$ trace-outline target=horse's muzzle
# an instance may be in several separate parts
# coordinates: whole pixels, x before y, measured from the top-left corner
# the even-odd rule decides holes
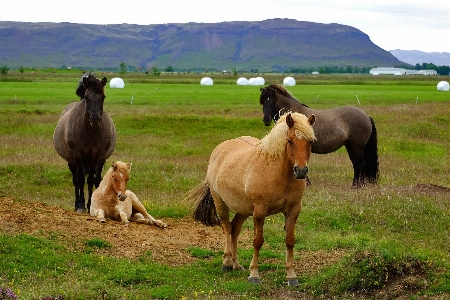
[[[118,197],[120,201],[125,201],[125,200],[127,197],[127,195],[125,194],[118,193]]]
[[[306,166],[303,168],[296,166],[293,169],[295,177],[298,179],[306,179],[308,171],[308,167]]]
[[[263,118],[264,125],[266,126],[270,126],[272,120],[269,118]]]
[[[102,118],[89,118],[89,124],[93,127],[98,127],[100,125],[101,119]]]

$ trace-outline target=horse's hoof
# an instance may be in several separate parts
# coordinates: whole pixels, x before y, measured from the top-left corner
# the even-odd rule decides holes
[[[104,219],[100,219],[99,222],[101,223],[105,223],[107,221]]]
[[[233,266],[227,266],[223,265],[222,267],[222,271],[226,272],[230,272],[233,271]]]
[[[86,213],[86,209],[84,208],[78,208],[77,211],[79,213]]]
[[[253,284],[257,284],[257,285],[261,284],[260,279],[257,277],[249,277],[248,280],[249,283]]]
[[[299,285],[298,279],[296,278],[291,278],[293,279],[288,279],[288,286],[290,286],[295,287]]]

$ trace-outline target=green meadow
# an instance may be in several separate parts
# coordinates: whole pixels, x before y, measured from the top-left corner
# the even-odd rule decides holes
[[[301,102],[313,108],[325,109],[345,105],[358,106],[374,118],[377,127],[380,174],[378,185],[351,190],[353,171],[344,148],[327,155],[313,154],[309,163],[311,184],[303,198],[303,208],[296,226],[296,260],[305,251],[324,253],[339,251],[345,254],[331,266],[299,277],[300,287],[286,287],[284,265],[285,253],[283,219],[279,214],[267,219],[265,227],[266,242],[261,255],[262,286],[247,284],[248,272],[221,273],[221,253],[195,247],[186,250],[199,261],[177,268],[159,263],[146,256],[133,260],[97,255],[88,249],[111,247],[105,241],[91,240],[78,252],[68,251],[63,241],[24,234],[10,234],[0,227],[0,287],[9,288],[22,299],[108,299],[185,299],[272,298],[276,296],[328,299],[373,299],[382,290],[401,280],[407,281],[400,292],[412,299],[428,296],[432,299],[445,299],[450,293],[450,93],[436,91],[436,83],[449,77],[319,76],[296,76],[297,86],[286,87]],[[210,152],[223,140],[245,135],[261,138],[271,130],[263,125],[258,86],[237,86],[235,76],[218,74],[163,75],[159,76],[125,74],[125,89],[105,88],[106,97],[104,108],[113,118],[117,131],[117,144],[114,154],[106,161],[105,171],[112,161],[119,160],[134,163],[128,188],[136,193],[153,216],[162,219],[190,219],[192,205],[184,201],[187,192],[204,179]],[[0,199],[9,198],[22,203],[39,202],[73,211],[74,200],[71,174],[64,160],[57,155],[52,144],[53,131],[64,106],[77,99],[75,93],[79,75],[68,73],[9,74],[0,78]],[[240,250],[240,262],[248,268],[252,253],[251,244]],[[266,85],[281,82],[284,76],[266,74]],[[212,86],[198,85],[202,76],[210,76],[216,83]],[[104,74],[109,80],[119,74]],[[244,226],[252,228],[251,217]]]

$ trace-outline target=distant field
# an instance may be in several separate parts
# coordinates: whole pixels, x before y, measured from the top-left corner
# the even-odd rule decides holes
[[[310,163],[310,178],[313,184],[307,190],[298,223],[296,252],[343,250],[351,258],[339,261],[330,268],[301,278],[301,290],[313,295],[350,297],[353,292],[367,289],[373,292],[389,283],[383,279],[394,280],[401,268],[412,262],[426,266],[420,282],[409,295],[437,295],[450,292],[450,193],[441,191],[419,192],[415,186],[422,184],[450,188],[450,94],[436,91],[437,82],[448,78],[437,77],[407,78],[356,76],[298,76],[296,86],[288,87],[289,91],[302,102],[313,108],[323,109],[344,105],[358,106],[374,118],[377,127],[381,177],[378,185],[357,190],[350,189],[353,173],[345,148],[328,155],[312,155]],[[124,89],[111,89],[107,84],[104,108],[111,114],[117,129],[118,141],[115,153],[106,163],[116,160],[133,161],[132,177],[129,186],[158,218],[189,218],[191,204],[182,202],[186,193],[204,178],[210,152],[223,140],[245,135],[261,138],[271,129],[263,126],[261,108],[259,104],[259,86],[235,86],[236,77],[228,75],[209,75],[218,83],[211,86],[198,85],[202,75],[170,76],[135,76],[126,74]],[[70,172],[62,158],[57,155],[52,144],[53,131],[64,105],[76,100],[75,91],[79,74],[65,74],[12,75],[0,81],[0,197],[10,197],[18,201],[37,201],[69,210],[73,209],[73,190]],[[270,298],[270,290],[283,291],[283,273],[284,235],[279,229],[282,217],[276,216],[266,226],[270,251],[275,252],[279,265],[274,267],[268,263],[265,277],[277,276],[278,280],[259,288],[245,285],[246,275],[230,278],[217,273],[211,275],[220,282],[211,298],[239,297],[246,293],[249,298]],[[0,285],[31,293],[31,287],[11,279],[14,269],[0,270]],[[215,259],[191,266],[198,274],[220,268],[220,253],[214,253]],[[205,287],[203,283],[190,282],[187,275],[180,279],[192,293]],[[136,276],[137,285],[149,293],[155,288]],[[60,292],[45,275],[41,282],[53,293]],[[266,84],[280,82],[284,76],[267,76]],[[118,295],[130,287],[118,283],[114,285]],[[1,237],[13,243],[18,241],[1,229]],[[235,295],[227,284],[234,285],[241,292]],[[181,298],[182,294],[162,294],[169,298]],[[84,287],[93,291],[96,283]],[[118,74],[104,74],[110,79]],[[105,279],[98,278],[97,285]],[[357,281],[364,277],[366,282]],[[252,226],[249,219],[246,226]]]

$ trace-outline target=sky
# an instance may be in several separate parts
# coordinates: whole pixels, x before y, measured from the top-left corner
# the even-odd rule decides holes
[[[121,0],[11,0],[2,2],[0,9],[0,21],[41,22],[64,22],[88,24],[137,24],[141,25],[175,23],[212,23],[238,21],[259,21],[276,18],[285,18],[326,24],[336,23],[356,28],[367,34],[373,43],[385,50],[417,50],[427,52],[450,52],[450,1],[440,0],[369,0],[365,1],[351,0],[326,1],[322,0],[220,0],[177,0]]]

